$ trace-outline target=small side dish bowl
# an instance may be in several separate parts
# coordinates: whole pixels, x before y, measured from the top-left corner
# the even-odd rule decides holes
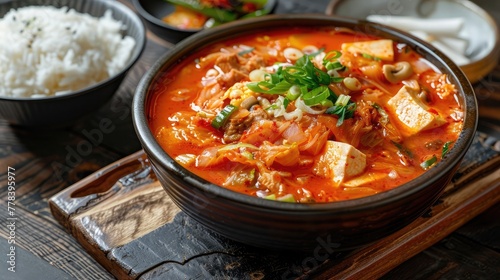
[[[205,28],[189,28],[183,29],[166,23],[163,19],[164,18],[175,11],[175,5],[163,0],[132,0],[132,2],[139,15],[143,18],[149,30],[159,37],[172,43],[176,43],[189,36],[204,29]],[[270,12],[273,10],[278,0],[268,0],[264,8]]]
[[[146,39],[145,28],[140,18],[130,9],[117,1],[98,0],[80,1],[58,0],[22,0],[18,1],[10,1],[0,4],[0,19],[13,9],[34,6],[46,6],[72,9],[79,13],[86,14],[98,18],[103,17],[106,11],[110,11],[113,19],[120,22],[125,27],[120,32],[122,37],[128,36],[134,39],[135,44],[131,50],[129,57],[121,68],[113,75],[105,79],[81,89],[62,94],[37,97],[22,97],[0,96],[0,118],[13,125],[28,127],[59,127],[69,125],[79,118],[103,106],[114,94],[120,85],[128,71],[137,61],[144,50]]]
[[[217,233],[246,244],[270,249],[307,251],[325,249],[329,252],[350,249],[369,244],[393,233],[407,225],[423,214],[437,200],[458,167],[473,139],[477,124],[477,105],[473,89],[464,74],[458,67],[429,44],[387,26],[359,20],[318,15],[272,15],[233,23],[200,32],[184,40],[158,60],[144,76],[137,87],[133,103],[133,119],[136,132],[159,180],[174,202],[189,216]],[[336,27],[360,31],[406,44],[434,65],[456,86],[458,102],[462,105],[464,117],[463,129],[453,147],[445,158],[422,175],[396,188],[363,198],[327,203],[288,203],[245,195],[213,184],[187,170],[162,149],[151,130],[149,122],[151,106],[158,100],[152,95],[158,79],[191,54],[204,49],[208,45],[249,34],[256,34],[275,28],[309,27]]]
[[[148,29],[157,36],[170,42],[175,43],[193,34],[202,30],[202,28],[190,29],[183,29],[172,26],[164,22],[162,18],[174,11],[174,6],[162,0],[131,0],[138,13],[143,19]]]
[[[400,1],[396,2],[384,0],[369,1],[355,0],[332,0],[329,4],[325,13],[329,15],[345,16],[360,19],[366,19],[372,17],[379,22],[396,28],[400,28],[434,44],[446,55],[447,55],[458,64],[472,83],[479,81],[495,68],[500,57],[500,33],[498,24],[490,14],[472,1],[462,0],[446,0]],[[459,21],[461,27],[457,30],[449,29],[450,33],[432,34],[421,33],[422,24],[414,23],[412,28],[401,25],[396,21],[398,17],[408,17],[419,20],[441,20],[452,19],[448,22],[440,21],[429,28],[444,32],[446,24],[454,25],[452,21]],[[459,58],[454,53],[459,51]]]

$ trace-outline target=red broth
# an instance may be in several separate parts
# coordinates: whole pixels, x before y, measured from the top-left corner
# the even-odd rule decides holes
[[[394,188],[417,177],[440,161],[456,140],[463,124],[463,112],[457,100],[455,87],[427,61],[404,44],[345,30],[318,28],[301,29],[297,28],[243,36],[205,47],[162,75],[151,88],[153,96],[149,111],[150,128],[159,143],[168,154],[190,171],[215,184],[244,194],[290,202],[329,202],[363,197]],[[421,123],[422,118],[428,120],[427,125]]]

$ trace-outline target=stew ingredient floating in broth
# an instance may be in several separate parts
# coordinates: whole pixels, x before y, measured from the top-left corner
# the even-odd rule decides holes
[[[329,202],[363,197],[394,188],[417,177],[444,158],[461,131],[463,123],[463,111],[458,101],[455,87],[427,61],[405,44],[340,28],[273,29],[264,34],[243,36],[206,47],[166,72],[151,89],[154,97],[150,99],[149,118],[150,128],[165,151],[188,170],[213,183],[235,191],[262,198],[290,202]]]

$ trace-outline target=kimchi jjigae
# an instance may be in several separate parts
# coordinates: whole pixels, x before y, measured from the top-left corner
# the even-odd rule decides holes
[[[463,110],[458,102],[456,88],[447,78],[407,45],[391,40],[354,32],[343,28],[273,29],[257,35],[245,35],[205,47],[165,73],[150,90],[154,91],[150,101],[149,121],[151,130],[164,150],[181,165],[201,177],[222,187],[261,198],[290,202],[331,202],[362,197],[394,188],[417,177],[440,161],[452,147],[463,126]]]

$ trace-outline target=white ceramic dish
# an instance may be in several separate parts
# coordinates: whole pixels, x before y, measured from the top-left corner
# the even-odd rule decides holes
[[[374,15],[380,15],[397,17],[404,16],[427,19],[462,18],[464,23],[461,29],[455,36],[463,40],[467,43],[464,55],[469,59],[469,63],[461,64],[460,67],[472,83],[476,82],[488,74],[497,64],[500,53],[499,28],[497,24],[490,14],[474,3],[466,0],[378,0],[367,1],[363,0],[332,0],[329,5],[326,11],[326,15],[334,15],[365,19],[369,16]],[[397,28],[398,26],[391,26]]]

